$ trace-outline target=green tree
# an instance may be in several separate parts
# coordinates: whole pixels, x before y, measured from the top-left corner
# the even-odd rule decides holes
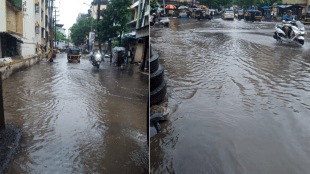
[[[65,35],[57,29],[59,28],[57,26],[56,33],[56,41],[66,41],[67,40]]]
[[[108,41],[108,40],[113,38],[119,36],[120,42],[121,45],[121,37],[123,33],[127,31],[127,24],[129,21],[130,10],[129,9],[130,5],[132,5],[131,1],[125,0],[111,0],[109,4],[107,5],[107,9],[103,11],[102,11],[101,15],[103,19],[99,21],[99,25],[100,29],[98,35],[100,40],[103,41]]]
[[[90,17],[79,20],[77,23],[76,23],[70,28],[71,32],[71,37],[72,41],[75,45],[79,45],[85,42],[85,37],[88,36],[88,35],[91,30],[91,28],[95,28],[96,26],[96,21],[92,18]]]

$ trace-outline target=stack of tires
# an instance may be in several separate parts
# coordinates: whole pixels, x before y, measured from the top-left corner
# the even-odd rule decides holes
[[[159,57],[158,52],[157,52],[153,50],[151,51],[150,66],[150,105],[160,104],[158,103],[162,102],[166,94],[166,82],[164,78],[164,67],[160,64],[159,63]]]

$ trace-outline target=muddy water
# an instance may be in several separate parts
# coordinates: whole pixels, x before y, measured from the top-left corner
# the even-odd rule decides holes
[[[193,19],[171,19],[170,28],[151,28],[151,44],[160,54],[161,62],[166,68],[165,73],[168,83],[169,107],[171,111],[168,122],[162,123],[162,133],[151,139],[151,173],[214,173],[218,174],[247,173],[257,174],[266,173],[308,173],[310,164],[310,56],[310,45],[308,36],[304,46],[301,47],[290,43],[279,44],[272,38],[274,23],[263,22],[225,21],[221,19],[215,19],[211,21],[197,21]],[[305,28],[310,32],[310,27]]]
[[[106,62],[101,64],[100,70],[93,67],[86,58],[82,59],[80,64],[76,63],[67,63],[65,54],[61,54],[52,64],[44,61],[26,70],[15,74],[4,82],[4,97],[6,122],[16,125],[22,130],[22,138],[19,150],[12,160],[7,173],[127,173],[131,172],[138,173],[145,173],[148,169],[148,148],[146,144],[146,108],[148,89],[147,78],[141,75],[137,67],[133,67],[123,71],[111,66]]]

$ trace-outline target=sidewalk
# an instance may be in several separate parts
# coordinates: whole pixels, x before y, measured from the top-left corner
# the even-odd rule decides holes
[[[12,59],[12,61],[8,61],[7,63],[3,63],[1,62],[0,66],[0,70],[2,73],[2,79],[7,79],[8,77],[16,72],[28,67],[32,66],[34,64],[38,63],[38,62],[43,59],[41,58],[37,55],[33,55],[31,56],[26,58],[16,59]]]

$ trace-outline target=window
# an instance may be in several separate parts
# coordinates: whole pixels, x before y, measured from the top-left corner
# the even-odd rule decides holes
[[[36,34],[39,34],[39,26],[36,26],[35,29]]]
[[[39,3],[36,3],[35,6],[35,13],[39,13]]]

